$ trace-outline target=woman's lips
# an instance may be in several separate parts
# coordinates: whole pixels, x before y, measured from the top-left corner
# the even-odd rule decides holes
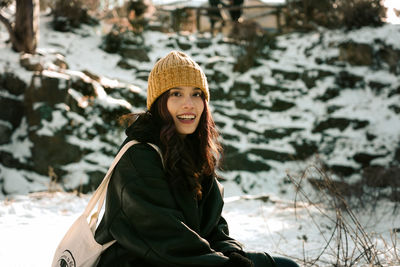
[[[195,121],[196,115],[192,113],[184,113],[186,114],[177,115],[177,119],[182,123],[187,124],[193,123]]]

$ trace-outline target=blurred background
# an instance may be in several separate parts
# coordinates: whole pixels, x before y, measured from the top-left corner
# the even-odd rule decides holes
[[[157,60],[172,50],[184,51],[202,66],[207,76],[211,93],[211,105],[225,151],[220,176],[228,197],[257,200],[253,203],[284,203],[300,201],[309,205],[324,205],[324,209],[337,212],[325,226],[339,237],[349,233],[362,248],[352,264],[362,258],[369,263],[398,264],[398,247],[392,245],[383,258],[367,253],[371,236],[359,234],[364,228],[347,231],[346,224],[338,219],[338,214],[352,214],[353,210],[364,212],[365,217],[389,215],[388,226],[376,223],[371,232],[387,233],[386,241],[400,232],[398,209],[400,195],[400,0],[293,0],[197,1],[30,0],[0,0],[0,199],[7,200],[40,192],[68,192],[78,196],[92,192],[100,182],[124,138],[124,127],[118,120],[123,114],[145,110],[148,73]],[[335,257],[339,266],[351,266],[345,252]],[[310,236],[297,233],[295,239],[310,243]],[[317,247],[332,239],[316,240]],[[304,265],[312,265],[316,262],[303,258]],[[351,217],[350,225],[357,225],[357,216]],[[360,236],[369,240],[365,243],[359,241]]]

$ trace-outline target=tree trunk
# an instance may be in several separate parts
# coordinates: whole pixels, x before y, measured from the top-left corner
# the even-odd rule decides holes
[[[39,13],[40,11],[39,0],[16,0],[16,10],[14,32],[15,40],[10,39],[12,40],[14,50],[20,52],[24,52],[34,54],[37,46],[39,26]]]

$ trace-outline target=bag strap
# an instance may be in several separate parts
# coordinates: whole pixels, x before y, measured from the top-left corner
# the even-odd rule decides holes
[[[126,143],[118,153],[114,159],[106,174],[101,183],[93,194],[87,205],[83,214],[85,218],[89,218],[89,216],[97,204],[97,211],[92,214],[90,218],[89,225],[93,234],[95,231],[99,215],[105,200],[108,184],[110,180],[114,169],[117,164],[126,151],[132,146],[140,142],[133,140]],[[161,150],[155,145],[150,143],[146,143],[151,146],[157,151],[161,158],[163,166],[164,168],[163,156],[162,158]]]

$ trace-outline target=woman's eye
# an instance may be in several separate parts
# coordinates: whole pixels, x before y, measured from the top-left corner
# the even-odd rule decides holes
[[[201,93],[199,92],[195,93],[192,95],[196,97],[201,97]]]
[[[180,96],[180,93],[178,92],[172,92],[171,91],[170,96],[176,96],[174,97]]]

